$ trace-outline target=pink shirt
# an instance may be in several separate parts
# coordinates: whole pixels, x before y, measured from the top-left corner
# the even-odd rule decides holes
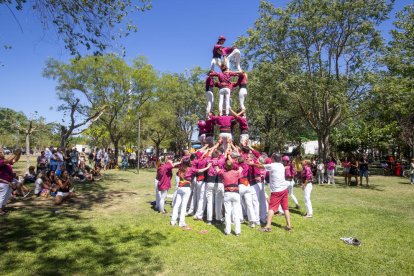
[[[237,73],[229,71],[224,71],[226,72],[219,72],[221,73],[214,72],[210,73],[210,76],[214,77],[218,77],[220,87],[225,88],[223,87],[232,88],[231,77],[240,75]]]
[[[247,85],[247,78],[245,74],[243,72],[241,75],[240,73],[237,81],[236,86],[243,85],[243,86]]]
[[[212,136],[214,132],[214,128],[215,120],[212,118],[210,118],[206,120],[205,130],[206,132],[204,133],[208,134],[212,134],[210,135]]]
[[[342,164],[343,167],[346,168],[350,168],[351,163],[349,162],[351,161],[343,161]]]
[[[232,184],[238,184],[238,181],[241,176],[242,178],[242,175],[240,171],[238,170],[230,170],[228,171],[221,169],[218,173],[219,176],[222,177],[222,182],[223,180],[224,187],[228,186]]]
[[[247,120],[247,118],[243,116],[244,117],[239,116],[237,117],[236,118],[237,122],[238,120],[240,131],[243,133],[248,133],[249,128]]]
[[[232,123],[232,119],[233,120],[236,118],[233,116],[228,116],[224,115],[222,116],[213,116],[212,119],[214,119],[215,123],[220,127],[220,132],[230,132],[231,127]]]
[[[0,159],[0,179],[2,179],[9,182],[12,182],[13,178],[13,169],[11,165],[12,164],[6,164],[4,159]]]
[[[310,167],[309,166],[305,166],[302,171],[302,176],[303,180],[307,180],[309,182],[313,181],[312,180],[313,175]]]
[[[222,56],[222,51],[223,45],[219,44],[215,44],[213,48],[213,58],[221,58]]]
[[[188,167],[185,172],[184,176],[184,180],[191,181],[194,176],[199,172],[199,170],[193,167]]]
[[[290,179],[294,177],[296,174],[296,169],[290,164],[286,166],[285,167],[285,177],[286,179]]]
[[[157,173],[158,184],[158,188],[160,191],[164,191],[170,189],[171,187],[172,170],[173,168],[170,162],[165,163],[167,164],[163,164],[158,168]]]
[[[336,163],[332,161],[330,162],[328,162],[327,167],[327,169],[331,171],[335,169],[336,165]]]
[[[211,87],[214,87],[215,83],[213,77],[209,76],[208,76],[206,80],[205,87],[206,87],[206,91],[212,91],[213,88]]]

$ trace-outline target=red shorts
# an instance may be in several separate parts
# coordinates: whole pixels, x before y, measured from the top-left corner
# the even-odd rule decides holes
[[[271,195],[269,205],[269,210],[273,210],[274,212],[278,211],[279,205],[281,205],[281,206],[284,211],[287,210],[288,210],[288,189],[286,189],[280,192],[272,192]]]

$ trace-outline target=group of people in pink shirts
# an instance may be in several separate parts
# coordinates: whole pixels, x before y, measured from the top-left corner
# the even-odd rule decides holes
[[[272,228],[271,222],[275,213],[284,214],[286,222],[285,229],[289,231],[292,229],[288,204],[288,197],[295,198],[295,208],[300,208],[296,198],[293,193],[294,177],[296,173],[295,167],[291,163],[288,156],[282,156],[276,153],[269,157],[265,154],[257,151],[247,144],[235,145],[230,138],[220,138],[211,148],[207,145],[192,154],[187,151],[179,162],[174,163],[170,160],[161,157],[155,181],[156,199],[155,208],[161,213],[167,213],[165,209],[165,200],[170,189],[173,176],[173,169],[177,167],[176,180],[176,187],[172,201],[173,208],[170,223],[186,229],[191,229],[186,222],[186,216],[193,216],[193,220],[204,220],[207,225],[225,223],[224,232],[227,235],[231,234],[231,225],[234,224],[234,235],[241,235],[241,223],[246,222],[250,227],[263,226],[259,229],[265,232],[270,232]],[[310,198],[312,187],[312,174],[310,161],[305,160],[302,175],[305,196],[304,200],[306,209],[305,218],[311,218],[313,214],[312,204]],[[265,190],[265,183],[267,183],[271,192],[269,197]],[[223,148],[226,139],[227,149]]]

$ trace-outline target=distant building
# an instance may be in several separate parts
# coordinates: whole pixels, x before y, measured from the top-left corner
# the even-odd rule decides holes
[[[91,151],[91,149],[89,145],[82,145],[79,144],[75,145],[75,146],[78,152],[81,152],[83,148],[85,148],[85,152],[88,153],[92,152]]]
[[[313,155],[318,154],[318,141],[316,140],[314,141],[309,141],[302,143],[302,146],[304,150],[305,154],[311,154]],[[299,145],[290,144],[286,146],[288,148],[287,152],[291,153],[293,150],[293,149],[297,147]]]

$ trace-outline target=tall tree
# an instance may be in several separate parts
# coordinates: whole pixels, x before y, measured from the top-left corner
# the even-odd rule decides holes
[[[94,51],[95,54],[101,54],[109,47],[111,42],[121,37],[126,36],[137,30],[135,23],[131,20],[124,25],[123,22],[135,12],[145,11],[151,8],[150,0],[141,0],[137,1],[127,0],[73,0],[57,1],[49,0],[43,1],[37,0],[33,1],[21,0],[0,0],[0,5],[6,6],[16,19],[15,12],[25,9],[32,9],[35,14],[37,14],[45,30],[51,29],[55,31],[60,39],[64,42],[65,48],[69,50],[72,55],[79,55],[81,46],[85,49]],[[17,24],[20,25],[16,18]]]
[[[255,66],[264,63],[288,64],[290,68],[295,69],[277,85],[284,88],[286,95],[294,99],[307,123],[313,128],[317,135],[319,146],[319,155],[325,158],[330,155],[330,138],[333,128],[356,114],[356,107],[364,98],[369,90],[366,79],[366,75],[372,68],[375,54],[381,45],[381,36],[376,26],[386,18],[392,6],[387,4],[385,0],[378,0],[362,1],[294,0],[287,5],[286,9],[275,8],[272,4],[266,1],[261,1],[260,8],[260,17],[256,20],[254,28],[248,30],[248,36],[239,38],[238,43],[244,50],[248,59]]]
[[[73,105],[72,100],[77,104],[79,113],[87,118],[94,119],[99,117],[98,122],[106,128],[109,134],[110,139],[114,146],[116,158],[118,157],[119,141],[125,136],[128,131],[131,131],[130,116],[137,113],[142,105],[151,97],[156,87],[158,78],[156,73],[152,66],[146,63],[145,59],[141,58],[134,60],[131,67],[122,59],[114,55],[106,55],[97,57],[91,56],[71,61],[70,64],[64,64],[54,61],[50,63],[46,70],[46,75],[59,79],[59,84],[57,88],[59,93],[63,93],[69,99],[68,103]],[[82,98],[82,104],[75,99]],[[79,93],[80,97],[76,97]]]
[[[204,97],[201,96],[204,90],[203,83],[203,79],[207,74],[199,68],[195,68],[185,73],[179,74],[165,74],[161,77],[158,96],[161,102],[167,103],[172,107],[176,120],[176,126],[174,136],[176,149],[182,149],[191,146],[191,138],[195,129],[195,125],[198,119],[204,117],[202,104]]]

